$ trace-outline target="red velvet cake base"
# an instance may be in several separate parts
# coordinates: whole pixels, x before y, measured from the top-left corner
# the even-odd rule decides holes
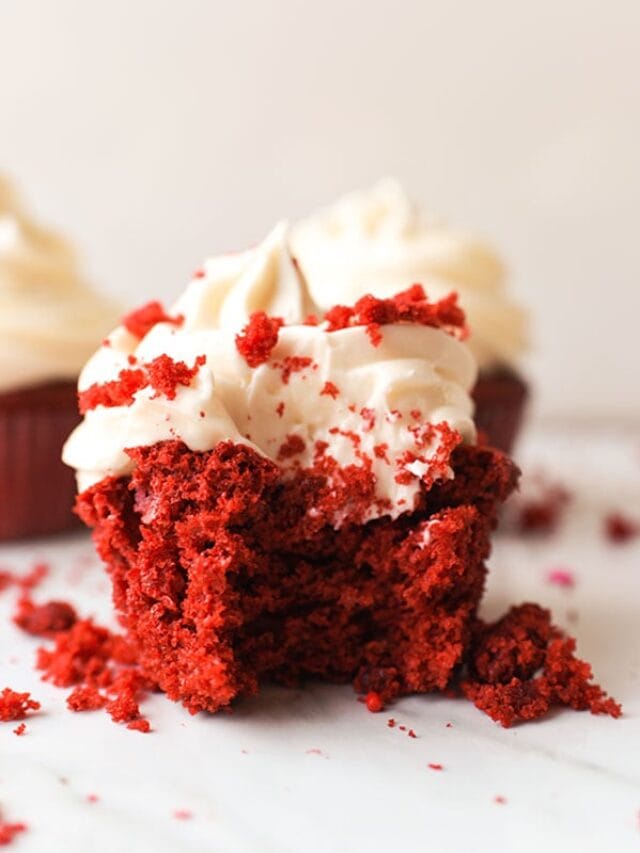
[[[322,477],[305,474],[284,481],[278,468],[246,447],[226,442],[207,453],[193,453],[177,441],[134,450],[136,468],[131,478],[107,479],[80,495],[77,506],[81,516],[94,530],[94,539],[112,577],[115,604],[135,644],[144,673],[173,699],[181,701],[191,712],[222,709],[240,695],[254,693],[263,678],[290,685],[306,678],[352,683],[362,692],[376,691],[383,700],[402,694],[445,689],[462,660],[471,635],[484,584],[490,535],[497,508],[514,487],[518,469],[497,450],[460,446],[453,454],[455,478],[424,492],[417,510],[394,521],[386,517],[365,524],[345,523],[337,531],[329,522],[336,507]]]
[[[78,522],[72,511],[76,489],[74,473],[61,462],[62,447],[69,434],[79,421],[75,383],[63,382],[12,391],[0,395],[0,541],[54,533],[77,526]]]
[[[509,454],[512,450],[520,428],[528,395],[528,386],[514,371],[504,368],[481,373],[472,393],[476,408],[474,417],[478,432],[488,444]]]

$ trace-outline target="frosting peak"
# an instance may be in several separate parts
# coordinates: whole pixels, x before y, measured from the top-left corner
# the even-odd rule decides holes
[[[297,225],[292,231],[292,249],[307,280],[311,296],[324,309],[337,302],[353,302],[367,292],[383,298],[415,283],[420,283],[431,298],[440,298],[453,290],[457,290],[471,330],[469,345],[483,370],[515,363],[525,346],[526,328],[524,313],[507,297],[505,268],[493,250],[480,240],[449,228],[422,213],[396,181],[386,178],[367,191],[350,193],[333,205]]]
[[[8,182],[0,177],[0,391],[51,381],[75,378],[94,347],[115,320],[117,313],[113,305],[90,290],[81,276],[74,251],[62,237],[32,221],[25,212]]]

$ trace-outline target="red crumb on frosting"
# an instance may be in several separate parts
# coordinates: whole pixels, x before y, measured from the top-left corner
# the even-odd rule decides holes
[[[96,383],[78,393],[79,408],[80,414],[84,415],[88,411],[94,409],[99,406],[110,407],[129,405],[133,402],[134,395],[148,384],[145,371],[141,368],[135,369],[124,369],[119,372],[118,379],[100,384]]]
[[[112,407],[131,405],[137,392],[147,387],[155,389],[154,399],[164,394],[169,400],[175,399],[178,387],[190,385],[200,366],[206,363],[206,356],[202,355],[197,357],[193,366],[189,367],[182,361],[175,361],[167,355],[162,354],[150,362],[135,369],[123,369],[119,374],[118,379],[100,384],[94,384],[78,394],[80,414],[84,414],[97,406]]]
[[[618,544],[626,542],[640,534],[640,522],[636,522],[621,513],[617,512],[606,516],[604,520],[604,528],[606,537],[612,542]]]
[[[181,361],[176,362],[167,355],[161,355],[146,365],[148,376],[148,383],[155,391],[154,398],[164,396],[170,400],[175,399],[178,386],[189,387],[199,368],[206,363],[206,355],[201,355],[196,358],[194,364],[191,368]]]
[[[23,736],[26,732],[26,724],[22,721],[14,730],[13,728],[13,733],[18,736]]]
[[[394,728],[396,724],[396,722],[394,718],[389,718],[387,721],[387,726],[390,728]]]
[[[494,802],[497,804],[506,804],[507,801],[505,796],[500,795],[496,795],[494,798]]]
[[[37,636],[51,636],[59,631],[69,629],[75,622],[77,618],[75,610],[68,602],[60,601],[51,601],[41,605],[36,605],[28,595],[20,597],[17,610],[13,617],[15,624],[27,633]]]
[[[122,324],[131,334],[140,339],[144,338],[151,329],[157,324],[161,322],[166,322],[178,326],[182,325],[184,318],[181,314],[175,317],[169,316],[162,305],[159,301],[151,301],[125,315],[122,319]]]
[[[290,458],[303,452],[306,446],[304,440],[299,435],[291,434],[286,437],[286,439],[280,447],[278,452],[277,459],[280,461]]]
[[[330,381],[326,381],[320,393],[320,394],[325,396],[329,396],[335,399],[339,396],[340,392],[338,387],[334,383]]]
[[[178,809],[174,811],[174,817],[179,820],[186,820],[190,819],[194,816],[191,811],[186,809]]]
[[[98,802],[100,797],[96,794],[92,793],[89,793],[86,798],[87,802],[91,803],[93,804]]]
[[[382,339],[381,327],[388,324],[407,323],[440,328],[450,333],[465,337],[467,333],[464,313],[457,303],[457,294],[453,293],[446,297],[433,303],[429,301],[421,285],[416,284],[390,298],[382,299],[367,294],[357,301],[353,307],[337,305],[327,311],[324,318],[328,325],[328,331],[331,332],[355,326],[365,326],[373,346],[378,346]]]
[[[285,322],[280,318],[268,316],[265,312],[259,311],[251,314],[248,324],[243,329],[241,333],[236,336],[235,340],[236,348],[250,367],[256,367],[268,361],[278,341],[279,331]]]
[[[291,376],[294,373],[301,372],[313,365],[313,361],[311,357],[301,356],[287,356],[273,366],[281,370],[282,380],[283,384],[288,384]]]
[[[381,712],[384,708],[384,704],[382,698],[378,693],[374,691],[370,691],[365,698],[365,703],[367,708],[370,712],[375,713]]]
[[[10,823],[3,820],[0,815],[0,846],[7,846],[12,843],[16,835],[27,830],[27,825],[22,822]]]
[[[575,585],[575,575],[570,569],[562,568],[555,568],[548,571],[547,575],[547,579],[549,583],[560,587],[571,588]]]
[[[468,678],[461,685],[464,694],[493,719],[506,727],[522,721],[536,719],[546,714],[552,707],[565,705],[577,710],[589,710],[595,714],[606,714],[616,718],[621,715],[621,706],[606,694],[599,685],[592,683],[592,672],[589,664],[575,657],[575,640],[552,625],[549,611],[535,604],[526,604],[510,609],[506,615],[493,624],[478,623],[471,649]]]
[[[442,771],[445,767],[440,763],[429,762],[427,766],[429,769],[437,771]]]
[[[40,710],[40,703],[32,699],[29,692],[19,693],[6,686],[0,694],[0,722],[18,721],[24,719],[29,712]]]

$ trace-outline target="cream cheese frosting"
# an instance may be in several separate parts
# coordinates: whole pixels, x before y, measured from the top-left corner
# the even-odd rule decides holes
[[[261,245],[249,251],[207,261],[168,313],[182,322],[159,322],[141,339],[119,326],[81,372],[79,391],[116,380],[122,370],[165,356],[192,367],[199,357],[205,356],[188,387],[179,386],[173,401],[146,387],[136,392],[130,405],[91,408],[64,447],[64,461],[76,469],[80,491],[108,476],[127,475],[133,468],[125,449],[180,438],[191,450],[204,451],[227,439],[249,445],[285,469],[312,467],[320,447],[340,466],[361,466],[366,458],[374,476],[378,503],[371,513],[396,516],[412,508],[423,481],[432,475],[441,445],[441,432],[429,426],[444,423],[471,442],[475,435],[469,391],[476,379],[476,365],[466,346],[442,329],[401,323],[382,327],[382,341],[375,347],[363,325],[328,332],[327,324],[307,325],[303,322],[313,307],[304,282],[290,256],[285,226],[279,225]],[[236,347],[236,338],[256,310],[287,320],[267,361],[251,368]]]
[[[62,237],[32,221],[20,203],[8,182],[0,176],[0,392],[57,380],[75,380],[83,365],[105,333],[117,322],[118,311],[113,304],[90,289],[82,278],[74,251]]]
[[[312,298],[323,309],[338,303],[350,304],[366,293],[385,298],[410,284],[421,283],[430,299],[439,299],[453,290],[457,291],[471,330],[469,345],[482,371],[505,366],[515,366],[526,345],[526,318],[522,309],[511,300],[506,291],[506,272],[501,260],[483,241],[451,229],[424,215],[411,201],[396,181],[387,178],[368,190],[348,194],[333,205],[295,226],[292,231],[291,246],[305,276]]]

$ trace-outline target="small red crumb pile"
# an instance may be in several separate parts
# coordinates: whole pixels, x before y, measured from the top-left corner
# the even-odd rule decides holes
[[[27,830],[27,825],[22,822],[17,822],[11,823],[4,820],[0,813],[0,846],[7,846],[13,842],[15,836]]]
[[[457,303],[457,294],[453,293],[446,297],[433,303],[429,301],[421,285],[416,284],[388,299],[381,299],[366,294],[351,307],[338,305],[328,310],[324,318],[328,325],[328,331],[332,332],[355,326],[365,326],[370,339],[375,347],[382,341],[381,327],[390,324],[405,323],[435,327],[463,337],[467,334],[464,312]]]
[[[40,709],[40,703],[32,699],[30,693],[26,692],[22,693],[17,692],[7,687],[2,690],[0,694],[0,722],[6,722],[23,720],[29,713]]]
[[[137,392],[150,386],[156,392],[153,397],[165,396],[169,400],[175,399],[179,386],[189,387],[200,366],[206,363],[205,355],[197,357],[193,366],[189,368],[183,361],[176,362],[167,355],[161,355],[149,362],[136,368],[121,370],[117,379],[101,384],[96,383],[78,394],[80,414],[85,414],[98,406],[111,407],[131,405]]]
[[[575,641],[551,624],[550,612],[535,604],[526,604],[513,608],[497,622],[492,624],[478,623],[468,656],[469,674],[461,684],[464,695],[475,703],[479,708],[507,728],[517,722],[536,719],[546,714],[551,707],[565,705],[577,710],[588,710],[595,714],[606,714],[617,718],[621,713],[621,707],[596,684],[591,682],[592,672],[589,664],[575,657]]]
[[[277,344],[280,329],[284,322],[280,317],[270,317],[261,311],[252,314],[248,324],[235,339],[237,349],[250,367],[256,367],[268,361],[272,351]]]
[[[136,666],[136,659],[133,647],[125,638],[97,625],[90,619],[78,619],[73,607],[66,602],[50,602],[36,606],[27,596],[19,600],[14,622],[27,633],[53,639],[53,648],[38,648],[36,666],[44,673],[43,678],[59,687],[74,687],[67,699],[68,707],[74,711],[106,709],[114,721],[124,723],[130,728],[145,732],[150,730],[149,722],[140,715],[139,700],[150,687],[149,683]]]
[[[122,319],[122,324],[131,334],[140,339],[146,336],[151,329],[160,322],[164,322],[179,326],[184,322],[184,317],[180,315],[173,317],[169,316],[159,301],[151,301],[126,315]]]

